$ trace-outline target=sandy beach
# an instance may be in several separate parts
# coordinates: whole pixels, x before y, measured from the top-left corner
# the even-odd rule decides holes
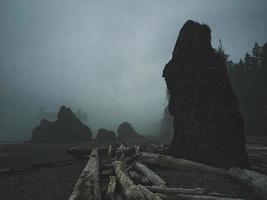
[[[99,143],[94,141],[90,143],[66,143],[62,144],[56,143],[39,143],[33,144],[29,143],[9,144],[0,144],[0,168],[28,169],[23,171],[0,175],[0,200],[55,200],[60,200],[67,199],[71,193],[74,185],[88,160],[76,160],[65,153],[66,149],[75,146],[85,148],[92,148],[105,146],[109,143]],[[176,187],[193,188],[200,187],[235,197],[242,197],[246,199],[255,200],[260,199],[254,192],[243,188],[232,180],[222,177],[184,171],[173,171],[161,169],[154,169],[157,174],[164,178],[169,186]],[[255,139],[250,137],[248,140],[247,148],[252,168],[266,172],[265,164],[267,159],[263,159],[257,155],[265,155],[266,151],[266,138]],[[68,160],[73,160],[76,162],[68,163],[58,166],[45,166],[28,168],[35,164],[53,163]]]

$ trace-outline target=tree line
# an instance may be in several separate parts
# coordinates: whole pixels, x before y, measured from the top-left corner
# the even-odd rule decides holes
[[[248,51],[245,55],[243,59],[241,59],[236,63],[228,59],[230,57],[224,53],[224,57],[226,62],[230,80],[231,80],[232,86],[239,100],[240,108],[245,120],[245,127],[246,135],[263,136],[267,136],[267,43],[261,46],[256,42],[250,53]],[[217,51],[223,51],[221,45]]]

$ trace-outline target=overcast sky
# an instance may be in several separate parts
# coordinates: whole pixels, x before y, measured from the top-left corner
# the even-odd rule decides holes
[[[56,112],[61,104],[72,107],[74,111],[81,109],[88,112],[89,126],[95,131],[99,128],[116,129],[121,122],[128,121],[142,134],[153,134],[152,128],[156,126],[162,116],[163,108],[166,103],[165,98],[165,83],[161,76],[163,68],[170,58],[173,47],[181,27],[186,20],[191,19],[208,24],[212,30],[212,39],[214,48],[218,46],[218,40],[222,39],[224,48],[234,61],[240,59],[245,53],[251,49],[255,41],[261,44],[267,40],[267,11],[267,0],[184,0],[105,0],[0,0],[0,140],[19,140],[28,139],[31,134],[31,129],[39,123],[40,117],[39,108],[44,105],[47,111]]]

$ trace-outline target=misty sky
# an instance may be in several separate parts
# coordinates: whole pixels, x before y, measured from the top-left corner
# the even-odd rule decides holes
[[[39,109],[42,105],[49,111],[56,112],[61,104],[69,106],[75,111],[81,109],[88,112],[88,123],[94,132],[99,128],[105,128],[115,130],[122,121],[129,121],[141,134],[152,134],[157,132],[156,126],[162,116],[163,108],[166,103],[165,96],[165,83],[161,76],[163,68],[170,58],[173,47],[181,27],[186,20],[191,19],[208,24],[212,30],[212,39],[214,48],[218,46],[218,42],[220,38],[226,51],[235,62],[253,47],[255,40],[261,44],[267,40],[267,11],[267,0],[200,0],[127,0],[0,0],[0,140],[24,140],[29,138],[31,134],[31,129],[39,123],[41,117]]]

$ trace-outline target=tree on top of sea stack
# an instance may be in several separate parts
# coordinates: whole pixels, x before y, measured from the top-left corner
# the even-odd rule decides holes
[[[57,120],[53,122],[47,121],[49,120],[42,119],[39,125],[33,129],[32,133],[31,142],[83,142],[91,140],[92,134],[92,132],[90,128],[82,123],[74,114],[71,109],[64,106],[61,106],[61,107],[57,116]]]
[[[173,156],[188,159],[215,166],[227,168],[234,166],[241,167],[248,167],[247,155],[245,149],[244,124],[236,96],[233,91],[229,80],[224,59],[211,47],[211,30],[207,25],[198,23],[190,20],[185,23],[180,31],[178,38],[173,51],[171,60],[166,64],[163,73],[170,96],[169,105],[169,111],[174,117],[174,135],[169,150]]]

